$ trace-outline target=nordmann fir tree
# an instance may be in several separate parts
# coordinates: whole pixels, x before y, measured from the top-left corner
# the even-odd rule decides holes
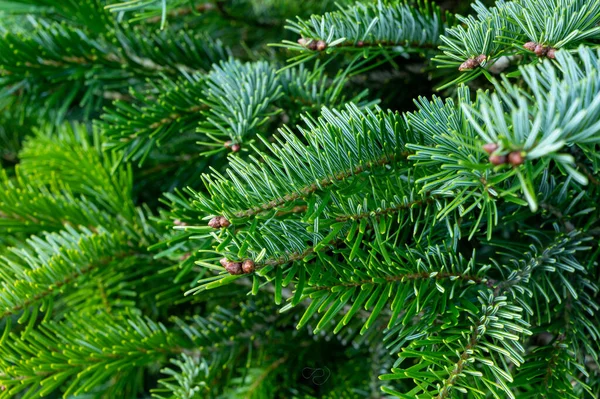
[[[488,2],[414,1],[136,0],[125,2],[95,0],[0,0],[0,186],[0,398],[457,398],[600,398],[598,295],[600,143],[600,0],[523,0]]]

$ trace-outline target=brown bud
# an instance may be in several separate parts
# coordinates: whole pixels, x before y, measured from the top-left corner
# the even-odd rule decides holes
[[[475,60],[476,60],[479,65],[487,61],[487,56],[484,54],[480,54],[482,55],[477,56]]]
[[[525,49],[533,52],[535,49],[537,45],[535,42],[531,41],[526,43],[523,46]]]
[[[498,144],[494,143],[488,143],[483,145],[483,150],[489,154],[491,154],[499,148]]]
[[[316,50],[318,51],[322,51],[326,49],[327,45],[325,41],[321,40],[318,40],[316,44]]]
[[[225,142],[224,145],[225,148],[231,148],[232,144],[232,141],[229,140]]]
[[[524,163],[524,158],[521,152],[519,151],[514,151],[508,154],[508,162],[513,166],[518,166]]]
[[[242,264],[238,262],[229,262],[225,267],[226,270],[232,275],[239,275],[243,273],[242,268]]]
[[[540,44],[539,44],[535,47],[534,51],[537,56],[540,57],[545,56],[548,50],[548,48],[547,47]]]
[[[221,224],[220,217],[214,217],[208,222],[208,226],[212,228],[217,229],[221,227]]]
[[[494,155],[490,155],[489,160],[493,165],[501,165],[506,163],[506,156],[493,154]]]
[[[233,144],[231,147],[231,151],[234,152],[239,152],[241,148],[242,147],[238,144]]]
[[[479,62],[475,59],[471,58],[462,63],[459,67],[459,71],[471,70],[479,66]]]
[[[317,46],[317,42],[315,40],[311,40],[309,44],[306,47],[311,50],[316,50]]]
[[[221,215],[218,219],[220,226],[221,227],[225,228],[230,226],[231,224],[228,219],[222,216]]]
[[[364,46],[364,42],[362,41],[358,41],[356,44],[357,47],[362,47]]]
[[[255,264],[253,260],[247,259],[242,264],[242,269],[244,273],[249,274],[247,273],[252,273],[255,269]]]
[[[299,38],[297,41],[299,45],[300,44],[302,46],[306,46],[307,41],[305,41],[307,40],[303,38]]]
[[[179,259],[182,261],[184,261],[188,259],[191,255],[191,254],[192,253],[188,252],[186,253],[182,255],[181,255]]]
[[[227,258],[223,258],[219,260],[220,264],[224,267],[227,267],[228,264],[231,263]]]
[[[555,55],[556,49],[552,48],[548,49],[548,50],[546,54],[546,58],[547,57],[551,59],[555,59]]]

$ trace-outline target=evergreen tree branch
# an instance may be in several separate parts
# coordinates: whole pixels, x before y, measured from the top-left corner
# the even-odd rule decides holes
[[[325,12],[330,10],[340,3],[327,0],[308,0],[301,4],[290,2],[285,2],[270,0],[213,0],[194,2],[187,0],[137,0],[112,4],[107,7],[111,12],[134,12],[131,22],[142,21],[153,23],[161,22],[161,30],[171,23],[180,25],[182,19],[186,22],[192,22],[196,19],[206,20],[212,17],[221,25],[228,24],[234,27],[252,27],[264,30],[283,25],[286,19],[300,15],[307,16],[313,13]],[[342,4],[352,3],[350,0],[342,0]]]
[[[136,0],[103,8],[104,0],[0,0],[3,36],[0,40],[0,231],[0,383],[0,398],[76,396],[172,399],[202,397],[375,397],[379,394],[408,398],[594,398],[600,393],[598,256],[598,194],[600,106],[599,0],[499,0],[492,8],[476,2],[473,16],[455,18],[424,1],[342,2],[335,12],[331,1],[225,0],[205,2],[182,0]],[[418,98],[413,112],[404,99],[413,89],[426,93],[430,76],[417,74],[438,47],[434,63],[447,69],[451,98]],[[264,49],[265,42],[294,38],[300,41],[280,43],[295,54],[284,69],[278,62],[281,54]],[[464,83],[481,74],[488,78],[475,98]],[[113,99],[92,131],[75,121],[88,121]],[[384,112],[365,97],[367,88],[392,110]],[[290,31],[284,38],[274,29],[288,17]],[[212,34],[237,46],[229,52]],[[56,125],[66,119],[75,123],[64,127]]]
[[[442,327],[431,327],[417,337],[410,337],[411,344],[402,350],[398,364],[407,359],[415,358],[419,361],[414,366],[405,369],[393,368],[392,373],[379,376],[383,380],[399,380],[410,378],[415,381],[416,387],[409,393],[426,395],[438,398],[448,398],[456,392],[483,399],[490,390],[495,395],[504,395],[508,397],[514,397],[505,382],[513,381],[506,362],[496,357],[505,357],[512,363],[518,365],[522,363],[523,347],[518,343],[519,335],[531,334],[522,324],[519,309],[506,302],[505,297],[496,297],[488,290],[481,290],[477,296],[482,308],[479,310],[474,304],[468,305],[463,300],[459,307],[466,313],[465,320],[452,322],[453,329],[446,330]],[[426,347],[425,351],[413,350],[411,347],[418,343]],[[397,395],[401,394],[389,387],[383,387],[384,392]],[[437,338],[433,331],[443,335]]]
[[[8,233],[22,232],[32,234],[47,231],[51,232],[63,229],[66,224],[76,226],[83,225],[92,231],[97,226],[110,226],[111,220],[107,215],[92,202],[85,197],[76,198],[67,188],[57,189],[52,189],[45,186],[37,187],[27,184],[17,169],[16,180],[9,179],[5,171],[0,171],[1,182],[0,187],[0,229]],[[52,186],[60,187],[60,183]]]
[[[213,62],[227,57],[227,51],[217,42],[204,35],[193,34],[184,30],[174,33],[164,31],[150,35],[139,28],[127,29],[117,28],[112,35],[93,36],[84,30],[70,26],[36,20],[32,30],[25,32],[7,32],[0,42],[1,55],[0,60],[0,86],[6,95],[19,90],[26,94],[30,102],[40,104],[41,111],[56,111],[56,120],[62,120],[71,106],[79,106],[89,115],[100,108],[106,92],[125,94],[130,86],[143,85],[145,79],[165,74],[174,77],[190,72],[208,70]],[[164,52],[174,42],[181,43],[176,52]],[[33,47],[36,51],[35,57],[30,52]],[[63,53],[60,49],[69,49],[69,53]]]
[[[427,1],[419,1],[416,5],[401,1],[380,2],[369,4],[359,3],[344,9],[319,16],[315,15],[306,20],[298,18],[296,22],[288,21],[286,28],[302,36],[297,43],[284,40],[281,46],[304,53],[293,59],[300,60],[313,57],[320,52],[359,51],[372,57],[382,54],[391,55],[395,52],[417,52],[433,47],[438,43],[440,35],[444,33],[445,25],[444,19],[451,19],[448,13],[444,18],[439,7]]]
[[[212,199],[197,194],[198,204],[212,214],[224,214],[233,218],[245,218],[277,208],[305,197],[320,189],[345,180],[352,176],[396,162],[400,162],[407,155],[402,146],[404,141],[403,122],[392,113],[384,113],[378,109],[362,111],[353,105],[348,105],[346,111],[330,111],[325,109],[319,121],[307,118],[305,122],[309,130],[299,128],[300,132],[308,142],[306,146],[288,129],[282,129],[278,144],[265,143],[273,157],[262,155],[263,163],[256,160],[250,162],[236,158],[231,158],[227,177],[216,174],[204,177]],[[359,133],[364,127],[370,129],[368,142]],[[337,142],[342,151],[328,147],[328,142]],[[379,119],[378,115],[384,116],[383,120]]]
[[[63,286],[67,285],[96,269],[108,266],[111,262],[120,260],[135,253],[134,249],[128,247],[126,240],[122,235],[110,233],[102,229],[95,233],[83,228],[81,234],[68,225],[61,233],[49,233],[44,238],[33,237],[27,241],[27,246],[23,248],[13,248],[10,254],[2,257],[1,261],[6,269],[2,274],[3,287],[0,293],[0,299],[2,311],[0,317],[4,318],[38,303],[47,297],[61,291]]]
[[[580,64],[578,60],[567,52],[559,51],[556,55],[559,69],[548,63],[521,69],[528,90],[514,86],[505,79],[496,85],[496,93],[489,95],[479,95],[477,108],[463,104],[463,109],[472,127],[485,142],[497,144],[498,148],[493,154],[502,155],[513,153],[524,159],[520,163],[541,158],[547,162],[554,161],[576,181],[584,185],[588,183],[586,176],[575,169],[576,165],[572,155],[558,152],[566,146],[577,145],[593,145],[597,142],[596,133],[600,127],[596,116],[600,110],[600,102],[597,95],[593,94],[583,99],[579,98],[579,93],[584,90],[596,93],[600,87],[597,69],[599,55],[590,49],[580,48],[579,57],[585,62]],[[534,172],[517,164],[515,170],[525,197],[532,211],[537,210],[537,202],[532,183],[539,171]],[[552,110],[557,110],[555,117],[549,119],[544,116]],[[481,124],[491,123],[483,129]],[[534,118],[532,123],[528,122],[530,117]]]
[[[583,44],[591,44],[600,37],[600,31],[597,26],[600,20],[599,3],[595,1],[586,1],[554,0],[550,1],[527,0],[523,1],[498,1],[495,7],[487,8],[479,1],[472,4],[477,16],[458,17],[461,25],[449,28],[441,38],[444,44],[439,47],[444,52],[433,59],[442,67],[458,68],[462,72],[461,76],[442,87],[470,80],[482,73],[488,74],[485,68],[493,68],[495,63],[502,57],[525,56],[528,60],[531,56],[555,59],[555,51],[562,48],[572,50]]]
[[[241,346],[230,340],[231,336],[246,331],[253,325],[259,332],[261,328],[273,328],[263,321],[265,317],[258,302],[249,301],[233,311],[218,308],[206,318],[197,316],[187,321],[175,319],[175,326],[169,327],[148,318],[124,313],[109,315],[105,313],[70,313],[63,322],[46,322],[19,337],[14,333],[4,334],[0,354],[0,385],[5,387],[0,393],[0,398],[7,398],[23,390],[31,398],[43,397],[57,390],[63,391],[63,396],[75,395],[96,390],[99,381],[104,386],[102,394],[135,395],[143,382],[134,376],[152,364],[164,362],[168,357],[175,355],[189,356],[204,355],[227,351],[223,346],[232,348]]]
[[[21,159],[19,167],[22,177],[38,187],[52,186],[58,179],[64,188],[73,194],[82,194],[94,199],[94,203],[119,215],[129,220],[135,219],[137,211],[134,206],[132,199],[132,171],[128,168],[119,168],[113,172],[112,168],[116,157],[107,156],[101,152],[102,141],[98,131],[92,131],[92,137],[88,137],[88,131],[85,126],[67,124],[62,126],[55,132],[47,128],[38,129],[35,136],[27,139],[19,155]]]
[[[195,75],[175,81],[165,79],[146,92],[133,94],[140,103],[131,104],[120,101],[114,102],[114,108],[107,108],[100,127],[109,138],[107,147],[114,150],[125,149],[125,159],[144,160],[154,148],[187,131],[194,132],[201,145],[209,148],[203,155],[210,155],[228,150],[236,152],[252,143],[259,132],[268,131],[268,125],[272,124],[275,116],[284,112],[288,118],[296,119],[301,112],[312,111],[323,106],[336,105],[348,101],[340,92],[347,80],[348,71],[342,71],[330,80],[318,63],[311,71],[302,66],[278,72],[275,64],[264,62],[244,63],[231,59],[216,66],[206,75]],[[356,95],[349,100],[360,104],[365,92]]]
[[[154,390],[153,396],[157,398],[166,399],[193,399],[210,390],[208,383],[211,373],[215,373],[218,364],[220,366],[224,365],[225,361],[220,362],[213,358],[209,364],[204,358],[199,357],[195,358],[186,354],[182,354],[180,358],[172,359],[170,362],[180,370],[169,368],[165,368],[160,371],[164,374],[170,376],[159,381],[162,387],[158,389]],[[163,396],[164,393],[169,393],[171,396]]]
[[[0,377],[0,382],[4,387],[3,398],[26,389],[26,393],[33,398],[43,397],[58,389],[64,389],[64,396],[77,395],[95,388],[98,381],[106,382],[118,375],[113,381],[108,391],[125,395],[133,394],[139,387],[139,382],[134,376],[138,368],[163,359],[169,354],[180,353],[185,340],[165,328],[162,324],[138,317],[133,317],[123,325],[124,318],[120,320],[104,315],[77,318],[74,314],[64,324],[52,323],[45,323],[22,339],[18,338],[12,334],[2,344],[2,367],[4,375]],[[31,350],[39,346],[40,350]],[[68,325],[79,327],[74,329]]]
[[[71,24],[82,27],[96,34],[106,33],[111,22],[110,16],[103,8],[103,1],[99,0],[80,1],[76,0],[67,0],[63,1],[51,0],[3,0],[0,4],[0,11],[9,14],[37,14],[41,17],[47,18],[58,21],[67,21]]]

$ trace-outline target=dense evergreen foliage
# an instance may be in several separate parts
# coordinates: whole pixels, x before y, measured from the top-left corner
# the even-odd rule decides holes
[[[599,270],[600,238],[600,0],[526,0],[473,2],[413,0],[315,0],[293,1],[265,0],[1,0],[0,15],[0,398],[416,398],[600,398]]]

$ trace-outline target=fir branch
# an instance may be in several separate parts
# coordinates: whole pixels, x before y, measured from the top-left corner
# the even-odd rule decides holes
[[[360,194],[348,197],[345,203],[341,201],[341,194],[329,192],[322,196],[318,195],[313,196],[308,205],[294,207],[288,210],[277,212],[273,217],[284,217],[282,221],[269,220],[257,230],[253,222],[249,228],[241,227],[233,233],[227,229],[219,239],[223,243],[232,239],[232,244],[224,249],[239,256],[247,256],[251,259],[259,257],[267,259],[256,263],[256,271],[266,266],[279,266],[305,258],[326,249],[335,248],[340,252],[356,246],[360,241],[365,233],[381,237],[386,241],[391,240],[390,233],[398,225],[398,230],[410,220],[415,225],[419,223],[419,219],[434,220],[436,215],[434,208],[440,198],[433,196],[416,199],[413,191],[407,190],[401,176],[390,176],[386,175],[376,178],[370,176],[368,181],[373,187],[373,194],[367,196]],[[282,236],[294,237],[287,241],[276,238]],[[311,230],[311,225],[318,221],[318,227]],[[287,254],[280,257],[281,252]]]
[[[378,316],[388,318],[388,326],[395,326],[403,308],[410,314],[416,314],[422,310],[418,304],[418,294],[426,296],[430,293],[452,291],[459,285],[471,286],[485,283],[486,279],[482,276],[487,267],[483,266],[476,272],[468,274],[474,267],[473,263],[461,257],[446,257],[440,248],[428,248],[421,252],[417,249],[408,248],[403,250],[389,248],[388,261],[371,255],[368,259],[352,260],[356,264],[362,264],[362,268],[352,270],[346,267],[334,266],[337,260],[331,259],[327,265],[335,269],[335,273],[321,271],[317,268],[308,268],[309,281],[303,281],[301,276],[295,279],[296,289],[293,299],[282,310],[288,310],[304,299],[310,298],[314,301],[307,309],[299,323],[298,329],[307,323],[315,313],[324,312],[315,329],[315,333],[325,328],[338,313],[344,314],[333,331],[338,332],[351,321],[359,307],[373,308],[360,330],[362,335],[372,325]],[[437,305],[433,299],[428,304],[430,314],[435,314]],[[411,316],[404,314],[401,319],[409,320]],[[383,311],[389,306],[390,313]],[[289,272],[298,275],[298,270]],[[344,261],[349,261],[351,257],[346,257]],[[348,308],[343,306],[349,302]]]
[[[281,206],[299,199],[303,199],[319,190],[327,189],[330,186],[340,181],[342,181],[366,171],[387,165],[393,162],[393,157],[386,155],[379,159],[357,166],[353,169],[342,171],[332,176],[328,176],[315,183],[306,186],[293,193],[287,194],[282,197],[274,199],[267,203],[262,204],[252,209],[236,213],[234,216],[237,218],[247,218],[255,215]],[[408,158],[408,152],[402,152],[399,158]]]
[[[164,325],[139,317],[133,317],[128,320],[100,314],[93,317],[82,315],[72,315],[63,323],[45,323],[38,330],[20,339],[13,335],[3,343],[1,364],[5,374],[0,377],[0,383],[6,387],[4,395],[10,395],[23,390],[32,398],[42,397],[58,389],[64,389],[64,396],[75,395],[94,389],[98,381],[105,382],[114,379],[106,391],[127,395],[139,390],[137,378],[133,378],[139,367],[153,363],[172,353],[180,353],[185,342],[182,338],[167,330]],[[40,351],[31,349],[39,346]]]
[[[373,53],[368,56],[391,52],[420,51],[425,48],[434,47],[445,30],[445,24],[439,7],[426,1],[419,1],[416,5],[405,2],[398,1],[388,3],[380,2],[367,5],[360,3],[344,9],[319,16],[314,15],[308,20],[299,19],[295,22],[289,20],[286,28],[302,36],[298,44],[288,41],[283,41],[281,45],[293,50],[304,52],[308,58],[316,52],[359,51],[369,53],[368,49],[372,47]],[[447,13],[446,19],[451,19]]]
[[[228,178],[220,175],[205,176],[206,185],[212,197],[210,200],[201,194],[197,194],[198,205],[213,214],[224,214],[237,218],[245,218],[277,208],[305,197],[319,190],[335,184],[339,184],[355,175],[397,162],[401,162],[408,155],[403,148],[404,137],[403,124],[393,113],[384,113],[378,109],[362,111],[350,104],[345,112],[324,110],[319,120],[305,119],[309,131],[299,127],[300,132],[308,142],[308,146],[304,144],[288,129],[282,129],[278,145],[264,142],[272,156],[262,155],[262,164],[257,161],[251,162],[236,158],[231,158]],[[337,142],[344,152],[330,148],[327,142]]]
[[[497,264],[497,269],[505,277],[501,280],[490,280],[490,285],[494,290],[495,295],[507,295],[516,301],[531,315],[535,313],[533,309],[525,300],[525,296],[532,298],[536,301],[548,301],[550,292],[557,297],[558,302],[562,300],[557,293],[553,282],[548,278],[553,274],[558,275],[559,279],[565,286],[570,294],[576,291],[562,275],[564,273],[585,272],[584,267],[576,261],[575,255],[580,251],[590,250],[588,244],[591,238],[584,235],[579,231],[574,230],[567,233],[556,233],[554,237],[535,236],[533,232],[529,232],[535,243],[531,245],[527,253],[515,259],[515,250],[509,251],[507,245],[501,241],[491,241],[492,245],[502,247],[511,258],[512,267],[508,264]]]
[[[524,363],[520,366],[514,382],[510,387],[520,389],[523,397],[564,398],[595,397],[592,389],[588,383],[595,367],[585,363],[586,356],[593,356],[594,351],[589,351],[595,344],[597,332],[594,326],[589,330],[590,325],[594,324],[595,316],[590,320],[590,307],[594,308],[593,301],[588,297],[582,301],[569,296],[562,304],[555,308],[555,313],[558,317],[549,324],[539,326],[540,335],[538,335],[539,345],[532,343],[534,348],[525,359]],[[543,386],[544,390],[540,392],[531,390],[528,386]],[[547,336],[554,342],[544,342],[543,338]],[[585,292],[586,288],[582,287],[580,295],[587,296]],[[590,331],[589,335],[582,331]],[[599,309],[597,303],[594,309]],[[589,286],[588,282],[583,284]]]
[[[231,139],[231,145],[242,143],[247,135],[265,123],[269,116],[273,115],[269,108],[282,94],[280,85],[273,67],[266,62],[259,62],[244,64],[231,60],[214,67],[213,73],[208,75],[202,101],[211,110],[207,114],[207,123],[201,124],[198,131],[213,137],[224,136]]]
[[[199,112],[204,108],[197,101],[202,95],[202,88],[205,81],[201,75],[194,75],[188,78],[181,78],[175,82],[165,78],[157,83],[149,82],[152,87],[143,92],[134,92],[133,95],[136,100],[133,104],[121,101],[115,101],[112,107],[106,108],[101,121],[97,124],[107,138],[105,147],[113,151],[121,151],[125,160],[144,160],[155,146],[159,146],[174,135],[194,130],[201,117]]]
[[[490,9],[476,2],[474,16],[455,19],[425,2],[384,1],[343,4],[331,13],[331,1],[218,0],[197,16],[198,3],[185,0],[137,0],[93,13],[104,1],[0,0],[3,17],[0,44],[0,142],[5,144],[0,184],[0,308],[0,398],[78,396],[185,398],[200,397],[345,397],[386,395],[409,398],[574,398],[598,396],[600,340],[597,276],[598,198],[600,93],[598,40],[600,0],[500,0]],[[458,85],[448,92],[451,98],[418,98],[415,111],[396,112],[404,86],[389,89],[387,62],[409,72],[393,72],[394,78],[416,79],[415,63],[395,65],[394,56],[429,58],[440,43],[437,65],[461,70],[447,88],[483,74],[494,83],[472,100],[470,88]],[[296,51],[295,64],[279,69],[279,54],[257,50],[279,34],[272,28],[288,18],[300,41],[281,45]],[[94,131],[79,125],[56,127],[63,119],[87,121],[113,99]],[[361,89],[376,86],[392,112],[373,107]],[[236,60],[212,35],[242,43]],[[332,371],[328,381],[305,377],[306,367]],[[308,68],[303,62],[329,55],[335,56]],[[150,31],[156,17],[171,30]],[[374,67],[379,71],[365,79],[352,77]],[[206,34],[192,35],[189,30],[201,25]],[[163,205],[156,204],[157,195],[166,189]],[[131,18],[132,25],[119,25],[120,18]],[[506,70],[498,82],[490,76]]]
[[[341,71],[331,80],[318,63],[311,71],[303,66],[278,72],[276,64],[264,62],[244,63],[231,59],[217,65],[206,75],[194,75],[174,81],[166,78],[156,83],[150,82],[151,88],[144,92],[133,92],[136,102],[131,104],[120,101],[115,102],[112,108],[106,108],[99,126],[109,139],[106,147],[115,150],[124,150],[125,160],[135,159],[142,163],[154,149],[187,132],[198,132],[193,135],[208,149],[203,155],[211,155],[224,151],[238,152],[253,142],[257,134],[269,129],[276,115],[285,112],[288,118],[296,119],[301,112],[338,104],[347,101],[341,90],[347,81],[348,70]],[[360,104],[365,92],[357,94],[348,100]]]
[[[175,326],[168,327],[162,323],[143,317],[126,313],[109,314],[103,313],[70,313],[63,322],[46,322],[20,337],[13,333],[3,335],[3,344],[0,348],[0,384],[6,388],[0,392],[0,397],[8,397],[24,390],[32,398],[42,397],[61,389],[64,396],[75,395],[95,390],[99,381],[103,387],[103,394],[124,395],[135,395],[141,387],[141,381],[134,377],[149,365],[164,361],[172,355],[193,356],[214,353],[227,353],[223,346],[236,349],[232,354],[240,352],[239,344],[231,341],[231,336],[247,330],[251,324],[258,330],[272,328],[265,321],[259,301],[248,301],[234,310],[217,309],[205,318],[197,316],[187,321],[175,319]]]
[[[162,32],[149,34],[140,28],[126,29],[116,29],[112,36],[95,37],[84,30],[67,25],[53,24],[37,21],[32,30],[25,32],[6,33],[0,43],[2,49],[0,87],[7,91],[21,89],[31,102],[42,104],[41,110],[47,113],[56,112],[56,120],[62,120],[71,106],[79,105],[88,115],[99,108],[107,91],[125,94],[129,86],[141,86],[145,79],[166,74],[175,77],[185,73],[209,69],[213,61],[226,58],[227,53],[220,43],[204,35],[193,34],[184,30],[174,33]],[[181,43],[175,52],[162,51],[174,42]],[[32,48],[36,48],[35,56],[29,52]],[[60,49],[69,49],[66,54]]]
[[[521,320],[520,309],[507,302],[504,296],[495,297],[490,290],[481,290],[476,298],[481,303],[481,310],[472,304],[460,306],[466,314],[465,321],[454,322],[454,328],[448,330],[437,327],[430,327],[424,331],[408,339],[413,342],[400,353],[400,361],[413,358],[418,361],[417,365],[405,369],[393,368],[392,373],[379,376],[383,380],[399,380],[410,378],[417,384],[412,393],[439,398],[451,397],[457,392],[477,398],[484,398],[490,390],[494,396],[504,395],[510,398],[515,397],[506,383],[512,381],[510,370],[506,361],[497,358],[504,358],[518,366],[523,362],[523,347],[518,343],[519,335],[530,335],[526,323]],[[384,392],[398,395],[400,393],[389,387],[383,387]],[[419,351],[410,348],[417,345],[428,349]],[[457,361],[450,360],[459,356]],[[408,333],[415,331],[411,329]]]
[[[215,372],[216,365],[221,365],[221,363],[211,359],[210,367],[205,358],[199,357],[193,357],[183,353],[180,358],[172,359],[169,362],[179,369],[177,371],[171,368],[165,368],[160,371],[164,374],[171,377],[159,380],[160,385],[165,388],[154,389],[153,396],[159,398],[166,398],[158,393],[173,393],[168,399],[194,399],[199,393],[209,391],[209,387],[207,381],[211,372]]]
[[[585,185],[589,180],[580,172],[575,169],[575,160],[570,154],[558,152],[566,146],[575,145],[592,145],[598,142],[596,133],[600,128],[596,118],[600,113],[600,103],[596,94],[600,88],[597,69],[599,54],[589,49],[580,48],[578,56],[586,62],[581,65],[578,60],[567,52],[559,51],[556,55],[559,69],[548,62],[537,66],[523,67],[521,71],[530,92],[515,86],[506,80],[496,83],[496,93],[491,95],[483,94],[478,97],[477,108],[467,104],[461,106],[472,127],[486,143],[495,143],[499,147],[494,151],[494,155],[518,154],[520,162],[513,162],[524,195],[532,211],[536,210],[538,205],[532,183],[536,176],[520,165],[531,160],[541,159],[555,162],[579,183]],[[583,90],[588,91],[592,94],[584,99],[578,97]],[[546,113],[556,109],[557,113],[554,118],[547,118]],[[529,122],[531,116],[534,122]]]
[[[62,287],[97,269],[124,258],[133,255],[132,249],[128,247],[126,240],[122,235],[109,233],[101,228],[96,234],[84,228],[81,233],[68,226],[63,232],[47,234],[43,239],[39,237],[33,237],[27,241],[27,246],[23,248],[13,248],[10,255],[6,255],[0,258],[6,269],[2,274],[3,287],[0,293],[0,299],[2,311],[0,318],[12,315],[16,312],[38,303],[47,297],[61,291]]]
[[[498,1],[496,7],[486,8],[479,0],[472,5],[478,16],[458,17],[462,25],[450,28],[441,38],[444,43],[440,48],[443,52],[434,59],[443,67],[457,68],[464,73],[452,82],[448,83],[444,87],[470,80],[484,72],[486,68],[492,68],[501,57],[519,55],[555,58],[556,49],[573,49],[600,37],[600,30],[597,25],[600,20],[599,2],[582,0],[554,0],[548,1],[527,0],[523,1]]]
[[[505,3],[501,1],[497,7],[486,8],[481,2],[477,1],[472,5],[478,15],[465,17],[457,16],[458,21],[462,24],[447,29],[446,34],[440,38],[443,43],[439,49],[444,52],[433,59],[445,67],[453,67],[467,72],[474,69],[478,72],[482,71],[477,67],[489,65],[491,57],[497,57],[501,56],[500,46],[495,39],[499,38],[505,30],[511,30],[512,22],[508,19],[502,18],[499,9]],[[468,73],[472,79],[474,73]],[[469,59],[474,62],[468,63]]]
[[[529,41],[547,46],[554,49],[569,48],[573,49],[591,39],[600,39],[600,29],[597,25],[600,21],[600,13],[598,9],[600,2],[596,0],[589,1],[579,0],[556,0],[550,1],[525,0],[518,2],[511,2],[506,4],[506,11],[516,22]],[[509,39],[505,37],[501,39],[506,43]],[[557,29],[560,25],[561,29]]]
[[[441,389],[435,399],[443,399],[448,398],[452,391],[451,387],[453,387],[458,379],[461,375],[471,354],[476,350],[480,339],[481,339],[480,328],[485,322],[490,315],[486,313],[479,319],[471,329],[471,333],[468,342],[465,346],[463,351],[460,356],[458,362],[456,362],[453,369],[448,376],[442,383]]]
[[[9,179],[5,171],[0,171],[0,229],[8,233],[23,232],[34,234],[46,231],[57,231],[63,229],[68,224],[74,226],[82,225],[93,231],[96,226],[110,226],[113,220],[104,213],[104,211],[86,197],[76,198],[67,188],[55,189],[45,187],[36,187],[26,183],[24,178],[20,174],[17,167],[16,180]],[[60,187],[60,183],[55,183],[53,187]]]
[[[88,130],[84,125],[74,124],[67,124],[60,127],[54,132],[50,129],[38,129],[35,136],[27,139],[20,154],[21,162],[19,166],[19,172],[23,179],[28,179],[31,184],[39,187],[50,186],[60,181],[61,188],[73,194],[82,194],[90,198],[94,198],[94,203],[104,209],[108,209],[130,221],[136,219],[136,210],[132,200],[132,171],[127,168],[119,168],[113,171],[114,158],[101,153],[102,141],[97,130],[92,131],[91,137],[88,136]]]
[[[103,1],[99,0],[89,0],[85,1],[71,0],[58,1],[54,0],[3,0],[0,4],[0,12],[17,15],[24,14],[37,14],[42,17],[58,21],[67,21],[71,24],[83,27],[95,34],[101,34],[107,32],[111,23],[111,19],[107,12],[103,9]]]

